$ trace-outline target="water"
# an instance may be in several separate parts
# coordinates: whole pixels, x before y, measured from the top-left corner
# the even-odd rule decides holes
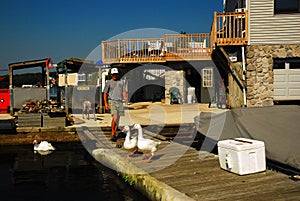
[[[102,165],[93,159],[80,143],[56,144],[51,143],[58,149],[47,155],[42,155],[33,152],[33,145],[11,146],[0,146],[0,201],[15,201],[19,200],[26,201],[32,201],[36,200],[43,201],[57,201],[61,200],[65,201],[69,200],[76,201],[96,201],[109,200],[118,201],[149,200],[118,176],[116,172]]]

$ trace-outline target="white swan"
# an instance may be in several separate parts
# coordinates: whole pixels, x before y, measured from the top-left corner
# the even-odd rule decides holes
[[[137,137],[132,137],[131,134],[129,126],[124,126],[124,127],[122,131],[122,132],[126,133],[126,135],[125,140],[123,144],[123,148],[131,152],[135,153],[137,150]],[[128,154],[127,159],[131,159],[131,156],[129,155]]]
[[[157,141],[159,142],[149,139],[147,139],[143,137],[143,133],[142,128],[140,124],[134,124],[133,128],[131,129],[136,130],[138,130],[138,140],[137,144],[138,150],[142,151],[144,156],[146,156],[146,153],[149,152],[151,153],[150,157],[144,159],[143,161],[146,162],[150,161],[153,157],[154,156],[154,152],[156,152],[159,144],[161,144],[161,142]]]
[[[41,141],[38,145],[37,140],[35,140],[33,141],[34,147],[34,151],[46,151],[44,152],[48,151],[52,151],[56,149],[52,146],[52,144],[46,141]]]

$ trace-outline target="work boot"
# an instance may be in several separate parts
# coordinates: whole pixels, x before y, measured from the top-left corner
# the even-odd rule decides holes
[[[114,135],[113,135],[110,140],[114,142],[118,141],[117,140],[117,137]]]

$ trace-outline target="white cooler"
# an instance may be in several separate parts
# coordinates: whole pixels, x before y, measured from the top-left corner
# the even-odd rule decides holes
[[[262,141],[255,140],[244,138],[233,138],[235,139],[222,140],[217,143],[218,147],[218,151],[220,167],[225,170],[241,175],[249,174],[264,171],[266,170],[265,149],[264,142]]]

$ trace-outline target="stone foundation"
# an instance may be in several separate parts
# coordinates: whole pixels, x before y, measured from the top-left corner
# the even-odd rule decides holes
[[[247,107],[258,107],[271,106],[273,105],[274,89],[273,84],[274,80],[273,65],[273,58],[300,57],[300,45],[254,45],[246,47],[246,69],[247,91]]]

